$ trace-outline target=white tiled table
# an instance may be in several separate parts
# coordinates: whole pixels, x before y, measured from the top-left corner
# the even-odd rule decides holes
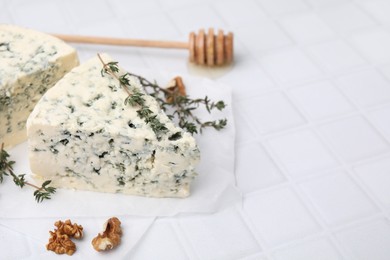
[[[318,260],[351,259],[390,260],[390,4],[388,0],[264,0],[217,1],[195,0],[178,1],[150,0],[137,1],[105,0],[83,1],[35,0],[0,0],[0,22],[17,24],[49,32],[84,34],[137,38],[185,40],[190,31],[211,27],[234,31],[235,35],[236,63],[232,71],[215,80],[231,85],[233,90],[236,131],[236,183],[243,194],[243,203],[209,215],[167,218],[158,218],[136,244],[119,258],[129,259],[221,259]],[[137,48],[107,47],[112,56],[120,55],[127,68],[131,67],[188,73],[186,63],[187,53],[173,50],[149,50]],[[54,259],[56,255],[45,251],[43,242],[15,231],[7,225],[11,220],[0,219],[0,259]],[[82,61],[96,53],[97,48],[77,45]],[[129,218],[122,221],[136,226],[143,220]],[[100,219],[84,219],[85,223],[99,223]],[[83,259],[76,253],[73,258]]]

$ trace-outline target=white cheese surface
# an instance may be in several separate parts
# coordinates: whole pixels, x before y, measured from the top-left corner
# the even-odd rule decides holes
[[[28,116],[42,95],[70,70],[74,67],[78,65],[78,59],[76,51],[71,47],[60,40],[49,35],[35,31],[11,25],[0,25],[0,130],[0,141],[5,143],[5,147],[11,147],[25,140],[26,136],[25,122]]]
[[[157,117],[160,122],[164,123],[168,130],[161,138],[157,138],[150,125],[137,115],[137,108],[123,103],[128,94],[120,87],[118,80],[109,75],[102,77],[101,70],[103,66],[100,60],[96,57],[74,69],[69,73],[44,95],[31,114],[27,122],[31,170],[39,178],[52,180],[54,185],[58,187],[117,193],[122,193],[155,197],[185,197],[189,195],[189,185],[195,175],[195,167],[199,160],[200,154],[194,138],[189,134],[174,125],[160,109],[155,99],[147,95],[144,96],[147,105]],[[138,79],[130,77],[130,83],[133,88],[143,91]],[[169,140],[169,137],[180,131],[182,137],[177,140]],[[112,59],[104,54],[103,58],[106,63]]]

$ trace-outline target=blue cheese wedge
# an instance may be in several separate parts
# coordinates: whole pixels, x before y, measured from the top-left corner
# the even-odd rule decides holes
[[[121,193],[153,197],[187,197],[190,193],[190,184],[196,175],[195,168],[201,156],[194,138],[173,123],[160,108],[156,100],[148,94],[144,96],[146,104],[160,122],[166,126],[167,130],[162,136],[157,136],[149,124],[139,117],[136,107],[124,104],[127,94],[117,79],[107,74],[103,77],[101,73],[103,66],[97,57],[75,68],[62,79],[42,97],[28,119],[27,124],[29,147],[29,157],[31,169],[35,176],[43,181],[50,179],[55,187],[115,193]],[[144,92],[138,78],[128,77],[132,91]],[[107,55],[103,55],[103,60],[107,63],[113,60]]]
[[[27,118],[42,95],[61,78],[74,67],[78,65],[78,59],[76,51],[71,47],[60,40],[45,34],[11,25],[0,25],[0,134],[0,142],[4,142],[6,147],[11,147],[26,140],[26,133],[25,124]]]

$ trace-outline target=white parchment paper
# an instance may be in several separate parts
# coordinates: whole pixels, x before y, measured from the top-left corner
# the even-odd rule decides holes
[[[184,199],[170,198],[150,198],[118,194],[112,194],[74,190],[59,189],[52,199],[38,204],[34,201],[33,189],[28,187],[21,189],[15,185],[8,176],[0,186],[0,218],[10,218],[71,217],[97,217],[124,216],[172,216],[181,214],[204,213],[210,213],[240,201],[241,195],[235,186],[234,169],[234,154],[235,132],[233,119],[231,90],[228,86],[220,84],[210,80],[187,76],[182,76],[187,89],[187,93],[192,97],[202,97],[206,95],[213,100],[224,100],[228,105],[225,110],[209,115],[200,111],[202,118],[213,120],[223,118],[228,118],[228,126],[219,132],[212,129],[206,130],[196,137],[201,153],[201,161],[197,168],[198,176],[192,184],[190,197]],[[16,161],[15,168],[15,173],[30,173],[29,169],[27,143],[23,143],[9,151],[12,160]],[[139,72],[149,79],[156,79],[159,84],[163,85],[176,75],[165,73]]]

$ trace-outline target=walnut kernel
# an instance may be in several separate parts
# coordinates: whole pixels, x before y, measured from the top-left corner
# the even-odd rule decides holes
[[[121,240],[122,231],[121,227],[121,223],[119,219],[115,217],[112,217],[105,223],[103,232],[99,233],[92,241],[92,244],[95,250],[99,251],[103,251],[110,250],[114,248],[118,245],[120,244]]]
[[[83,236],[83,227],[80,225],[76,224],[75,222],[73,225],[69,219],[64,222],[60,221],[55,222],[54,226],[55,225],[60,233],[65,234],[71,237],[73,237],[77,239],[81,239]]]
[[[181,77],[179,76],[177,76],[170,81],[167,86],[167,90],[171,92],[171,94],[167,94],[166,97],[167,104],[168,103],[173,103],[175,96],[186,96],[186,93],[185,86]]]
[[[61,254],[74,255],[72,254],[76,251],[76,247],[74,243],[74,242],[71,241],[68,235],[64,234],[63,234],[57,230],[55,232],[49,231],[50,233],[49,243],[46,246],[47,250],[53,251],[57,254]]]

